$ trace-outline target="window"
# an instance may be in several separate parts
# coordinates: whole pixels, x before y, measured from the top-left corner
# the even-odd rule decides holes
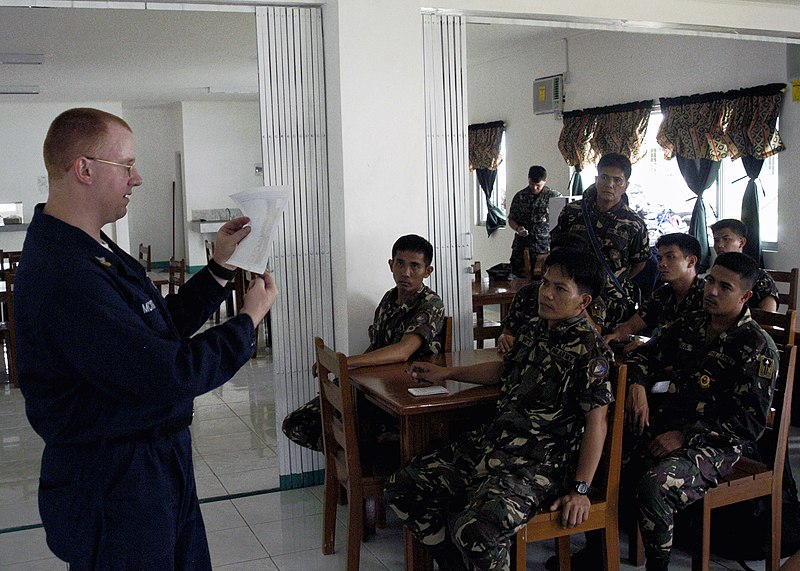
[[[651,245],[663,234],[674,232],[687,232],[696,196],[687,186],[681,174],[676,160],[665,160],[663,150],[656,141],[656,135],[662,119],[661,111],[652,111],[643,145],[645,152],[642,159],[633,165],[630,185],[627,193],[630,205],[644,218],[649,230]],[[747,183],[742,160],[724,159],[721,165],[717,182],[704,192],[707,221],[709,226],[720,218],[741,218],[741,202]],[[776,248],[778,236],[778,157],[774,155],[765,161],[758,181],[762,247]],[[594,183],[597,172],[595,165],[587,165],[581,174],[584,188]]]
[[[497,175],[491,197],[493,203],[500,207],[504,212],[508,213],[508,205],[506,203],[506,164],[504,159],[498,166],[497,171]],[[486,202],[485,195],[478,182],[476,173],[472,171],[472,183],[474,191],[475,203],[475,207],[474,211],[476,216],[475,224],[479,226],[485,226],[488,213]],[[505,133],[502,134],[500,146],[500,157],[506,157],[505,137]]]

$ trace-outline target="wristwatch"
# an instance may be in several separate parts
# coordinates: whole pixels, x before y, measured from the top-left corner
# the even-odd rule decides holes
[[[580,495],[587,495],[592,487],[585,481],[575,481],[573,484],[573,491]]]

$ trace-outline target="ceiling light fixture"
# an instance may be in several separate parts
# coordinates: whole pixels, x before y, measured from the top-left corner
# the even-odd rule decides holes
[[[31,95],[40,93],[40,89],[38,85],[31,86],[11,85],[0,85],[0,95],[19,95],[26,94]]]
[[[206,88],[209,94],[258,94],[258,86],[210,86]]]
[[[30,54],[0,53],[0,63],[5,64],[40,65],[44,63],[44,54]]]

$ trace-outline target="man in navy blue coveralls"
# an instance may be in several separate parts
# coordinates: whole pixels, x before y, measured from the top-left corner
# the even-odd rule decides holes
[[[24,244],[22,260],[15,281],[15,313],[19,376],[28,418],[44,442],[38,502],[49,548],[74,569],[112,569],[185,570],[211,569],[210,556],[196,492],[189,427],[194,398],[223,384],[251,357],[256,338],[254,326],[266,316],[278,293],[272,278],[266,273],[247,292],[241,314],[191,338],[224,299],[233,267],[226,263],[239,243],[250,231],[245,217],[230,221],[219,231],[213,260],[175,293],[164,300],[139,263],[110,240],[100,228],[125,216],[133,188],[143,182],[136,169],[132,131],[121,118],[93,109],[72,109],[56,117],[45,138],[44,153],[50,187],[47,204],[37,206]]]

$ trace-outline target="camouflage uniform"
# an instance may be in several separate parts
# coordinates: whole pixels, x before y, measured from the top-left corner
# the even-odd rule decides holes
[[[746,307],[735,326],[713,338],[707,334],[711,316],[702,311],[693,312],[664,327],[655,338],[626,357],[629,382],[643,385],[649,391],[653,375],[668,366],[673,366],[669,390],[656,405],[651,402],[650,429],[635,446],[626,477],[638,480],[635,498],[649,569],[667,569],[672,542],[674,513],[701,498],[728,473],[741,456],[743,445],[756,441],[764,430],[771,399],[772,388],[778,371],[777,350],[773,341],[751,318]],[[661,458],[650,456],[647,446],[653,437],[671,430],[682,431],[685,441],[684,446]]]
[[[515,531],[543,506],[563,492],[573,478],[584,425],[585,412],[613,401],[607,376],[611,354],[607,346],[583,317],[575,317],[549,330],[545,320],[535,317],[521,331],[513,348],[506,357],[496,415],[492,421],[480,429],[466,434],[456,442],[435,452],[418,457],[390,478],[386,486],[386,499],[403,522],[440,562],[455,562],[454,568],[463,568],[465,560],[476,569],[508,569],[510,541]]]
[[[549,232],[549,201],[551,197],[562,196],[559,192],[553,190],[545,185],[539,194],[534,194],[527,186],[514,195],[509,211],[509,217],[528,230],[528,236],[524,237],[515,235],[512,245],[511,261],[512,271],[517,276],[524,276],[524,251],[527,247],[531,255],[531,263],[533,264],[537,255],[549,252],[550,237]]]
[[[582,212],[582,201],[587,201],[589,217],[605,260],[625,290],[625,294],[617,290],[609,278],[604,293],[607,305],[606,329],[611,330],[632,316],[638,296],[636,288],[627,276],[632,266],[647,261],[651,255],[646,225],[640,216],[627,206],[623,200],[606,212],[600,212],[597,207],[596,192],[593,184],[584,194],[582,200],[567,204],[560,214],[557,225],[550,234],[553,239],[557,234],[576,233],[589,240],[589,236]]]
[[[444,307],[441,298],[427,286],[423,286],[421,290],[404,303],[399,305],[395,303],[397,298],[397,288],[390,289],[384,296],[375,311],[373,324],[369,328],[370,343],[365,353],[397,343],[407,334],[415,334],[421,337],[422,345],[410,358],[415,359],[439,352],[441,348],[440,334],[444,313]],[[301,446],[319,451],[323,451],[320,400],[318,396],[286,416],[282,424],[282,430],[289,439]]]
[[[540,280],[526,285],[519,289],[515,295],[501,324],[510,330],[514,336],[533,318],[538,316],[538,296]],[[605,321],[606,313],[606,304],[602,296],[595,297],[587,310],[593,321],[602,329]]]
[[[689,313],[703,309],[703,299],[705,280],[696,276],[683,300],[679,301],[676,293],[671,284],[666,283],[656,289],[648,301],[644,303],[638,314],[651,331],[662,327]]]
[[[768,297],[774,297],[779,304],[779,293],[776,284],[770,275],[763,269],[760,269],[755,283],[752,289],[752,295],[747,305],[752,308],[757,308],[762,301]]]

